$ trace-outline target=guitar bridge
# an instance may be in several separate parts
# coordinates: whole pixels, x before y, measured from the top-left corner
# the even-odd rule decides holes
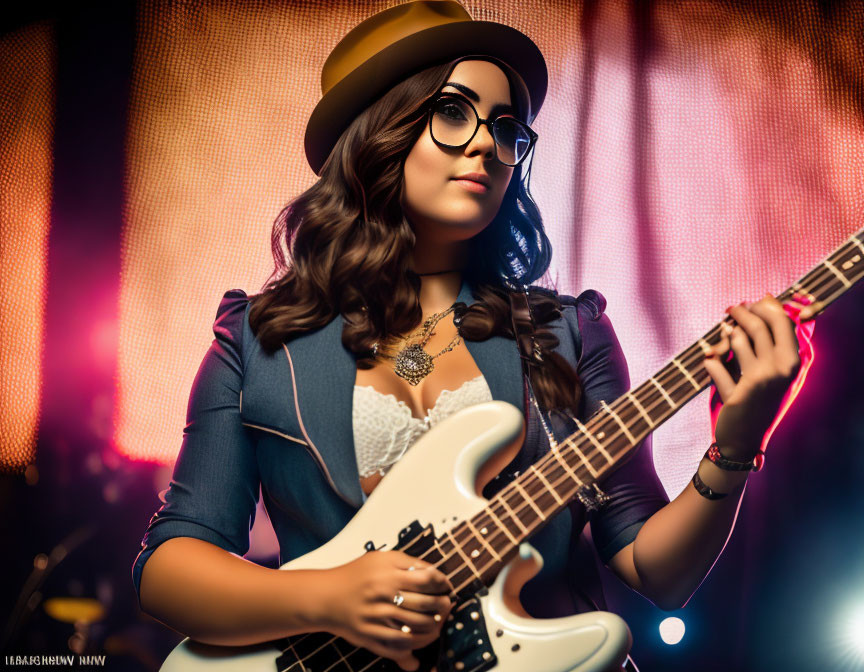
[[[609,496],[601,490],[596,482],[589,485],[583,485],[577,492],[576,497],[581,502],[588,512],[595,512],[600,510],[606,506],[612,500]]]

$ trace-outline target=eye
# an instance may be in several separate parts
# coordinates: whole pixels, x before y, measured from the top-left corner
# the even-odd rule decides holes
[[[434,109],[434,115],[441,121],[450,124],[461,124],[467,122],[471,116],[471,110],[464,102],[454,97],[442,97],[436,101]]]
[[[466,118],[463,110],[459,104],[447,102],[439,108],[439,112],[445,116],[455,120],[463,120]]]

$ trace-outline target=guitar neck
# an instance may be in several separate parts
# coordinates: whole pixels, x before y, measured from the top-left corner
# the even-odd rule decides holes
[[[597,494],[596,485],[624,463],[642,440],[709,385],[712,379],[703,365],[705,349],[720,342],[724,323],[734,323],[728,315],[689,347],[683,350],[647,381],[610,403],[601,402],[601,408],[583,424],[574,418],[579,429],[562,441],[545,456],[499,492],[480,513],[456,526],[439,539],[443,569],[453,580],[455,593],[476,582],[488,584],[521,543],[577,497],[587,504]],[[797,295],[804,296],[815,309],[815,314],[820,313],[864,277],[864,234],[864,229],[853,235],[820,263],[777,297],[782,303]]]

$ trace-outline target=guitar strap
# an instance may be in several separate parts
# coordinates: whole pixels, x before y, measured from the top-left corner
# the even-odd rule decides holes
[[[527,285],[520,288],[510,288],[511,316],[514,336],[520,353],[524,377],[527,383],[527,387],[537,409],[539,418],[550,439],[550,444],[553,448],[557,444],[543,417],[542,411],[534,394],[531,379],[531,372],[533,367],[542,366],[544,362],[541,350],[535,338],[536,327],[530,304],[530,299]],[[594,599],[581,588],[574,584],[575,589],[587,603],[592,605],[596,611],[603,611]],[[636,666],[629,654],[623,668],[628,671],[639,672]],[[574,347],[577,359],[581,357],[581,337],[577,337]],[[570,330],[562,330],[569,334]],[[530,406],[526,403],[526,411]]]

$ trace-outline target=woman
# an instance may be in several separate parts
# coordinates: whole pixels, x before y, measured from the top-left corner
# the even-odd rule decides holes
[[[546,69],[537,47],[523,34],[500,24],[473,21],[456,2],[414,1],[379,13],[350,32],[328,58],[322,79],[324,94],[307,127],[306,153],[320,180],[285,210],[273,231],[277,271],[263,292],[250,299],[239,289],[227,293],[218,310],[214,341],[193,385],[184,440],[164,505],[152,519],[132,573],[143,610],[193,639],[212,644],[246,645],[308,631],[329,631],[412,670],[419,664],[411,652],[434,641],[451,607],[446,578],[435,566],[398,551],[370,552],[333,569],[276,571],[243,560],[260,486],[280,544],[280,564],[306,553],[337,535],[411,443],[444,417],[474,403],[496,398],[514,404],[526,417],[522,435],[495,464],[481,472],[478,484],[489,497],[569,432],[568,415],[586,416],[630,389],[626,365],[599,293],[589,290],[575,299],[535,287],[530,291],[539,357],[527,356],[528,384],[514,337],[509,284],[528,285],[544,274],[552,254],[523,172],[536,136],[528,125],[543,103]],[[577,499],[531,539],[545,565],[521,592],[522,608],[533,617],[556,616],[603,607],[593,556],[580,533],[588,519],[598,557],[624,582],[665,610],[682,606],[711,568],[731,531],[749,468],[799,366],[794,326],[770,294],[757,303],[729,308],[738,325],[707,351],[705,364],[724,403],[715,427],[720,459],[703,459],[693,482],[670,504],[654,472],[649,438],[602,487],[611,500],[589,516]],[[744,374],[737,383],[720,359],[731,347]]]

